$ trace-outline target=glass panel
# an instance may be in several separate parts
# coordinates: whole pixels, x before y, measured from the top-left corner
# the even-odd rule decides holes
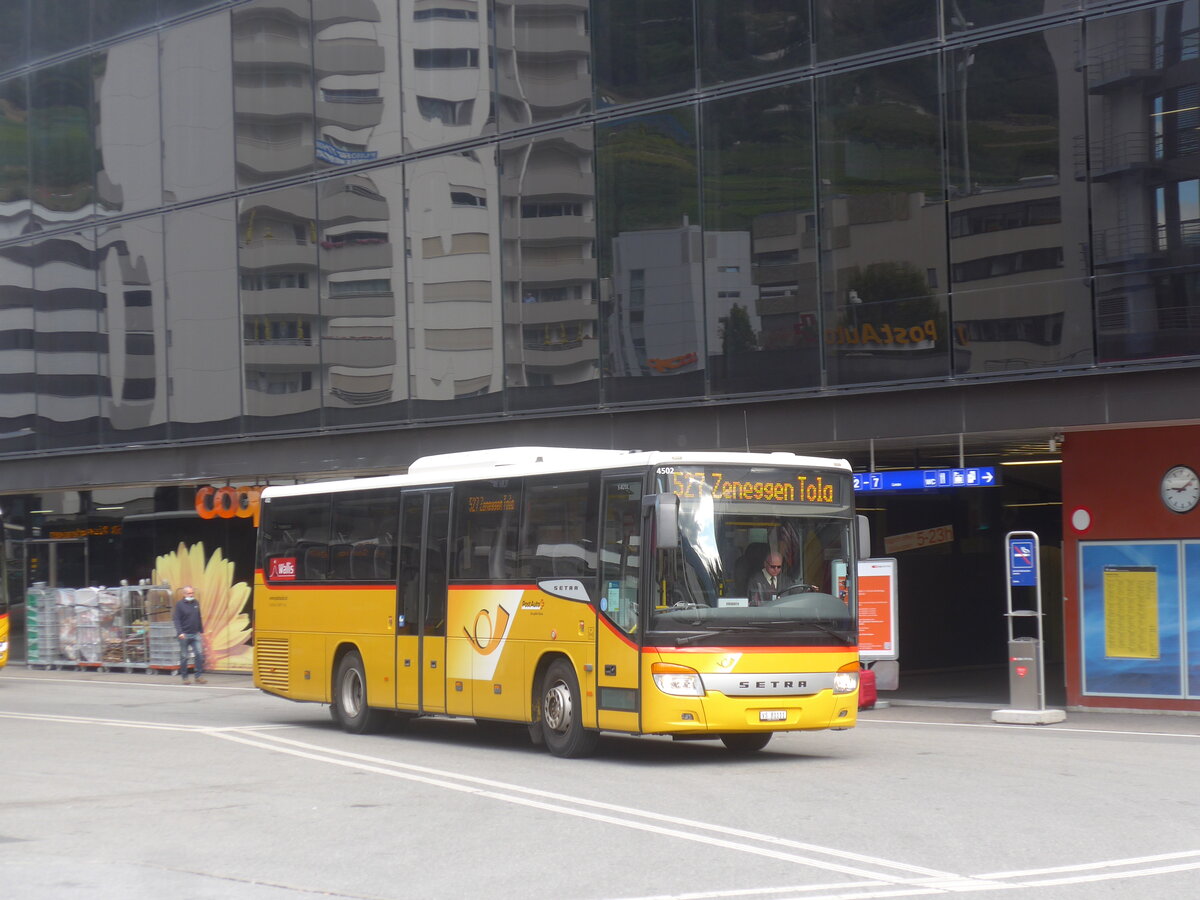
[[[94,163],[92,150],[95,145],[89,113],[91,102],[91,58],[84,57],[37,71],[31,75],[29,124],[30,132],[31,184],[35,217],[43,224],[56,226],[88,218],[93,210]]]
[[[695,87],[694,15],[691,0],[607,0],[602,3],[593,3],[592,15],[597,104],[600,108],[687,91]]]
[[[809,0],[700,0],[700,44],[702,79],[707,85],[805,66],[811,62]]]
[[[480,150],[412,162],[405,169],[408,217],[410,390],[416,416],[469,415],[500,411],[504,385],[499,224],[499,174],[494,150]]]
[[[301,186],[251,195],[239,201],[239,276],[243,322],[243,362],[245,370],[245,413],[247,430],[287,430],[316,426],[320,424],[321,342],[317,279],[317,235],[315,192],[313,186]]]
[[[604,484],[604,511],[600,569],[601,583],[601,595],[600,608],[613,623],[627,633],[635,632],[638,619],[638,598],[640,582],[640,536],[642,485],[640,479],[632,478],[627,480],[606,480]]]
[[[960,32],[1040,15],[1072,10],[1080,8],[1082,0],[945,0],[945,21],[947,33]]]
[[[28,60],[28,40],[29,18],[28,0],[10,0],[0,5],[0,70],[16,69]]]
[[[163,202],[184,202],[229,191],[234,187],[232,95],[233,91],[229,12],[224,12],[174,27],[162,33],[160,55],[162,87],[163,176]]]
[[[563,0],[550,5],[541,0],[496,0],[495,17],[497,112],[501,129],[511,129],[570,116],[586,114],[592,109],[592,70],[588,0]]]
[[[158,60],[159,56],[157,37],[152,36],[120,43],[96,55],[93,68],[94,102],[97,143],[97,204],[100,212],[123,213],[155,208],[160,205],[162,196],[161,166],[162,162]]]
[[[92,39],[96,41],[101,41],[154,23],[158,12],[158,0],[91,0],[93,9]]]
[[[810,89],[807,83],[726,98],[703,105],[705,244],[705,295],[712,388],[718,394],[820,385],[819,294]]]
[[[207,7],[221,5],[222,0],[158,0],[158,16],[160,20],[166,20],[172,17],[183,15]]]
[[[502,152],[505,353],[508,406],[514,409],[593,405],[599,400],[599,310],[596,288],[596,210],[593,133],[588,127],[504,145]]]
[[[0,373],[0,452],[30,451],[35,448],[36,408],[35,312],[37,297],[33,290],[32,254],[30,246],[20,245],[0,249],[0,346],[3,369]]]
[[[36,355],[38,427],[38,447],[44,449],[92,446],[98,444],[99,397],[108,390],[99,370],[100,344],[99,312],[101,297],[97,290],[94,232],[88,230],[44,239],[32,245],[34,265]]]
[[[9,238],[27,232],[30,221],[30,169],[28,119],[27,79],[22,75],[0,83],[0,238]]]
[[[167,339],[165,315],[163,223],[160,216],[152,216],[100,228],[97,235],[99,284],[102,307],[101,359],[109,391],[101,398],[101,437],[103,443],[164,439],[167,435]]]
[[[825,102],[819,107],[821,204],[823,249],[822,284],[827,377],[830,384],[943,377],[949,373],[945,288],[947,275],[941,163],[937,58],[926,57],[822,79],[817,86]]]
[[[457,490],[456,513],[453,518],[455,530],[455,559],[452,565],[452,577],[460,580],[482,582],[521,578],[517,560],[519,511],[521,506],[521,483],[517,478],[461,485]]]
[[[346,581],[394,581],[396,576],[395,563],[395,540],[399,511],[399,494],[379,491],[333,495],[331,558],[331,579]]]
[[[1091,311],[1086,252],[1087,216],[1086,185],[1074,177],[1072,154],[1082,143],[1085,126],[1082,79],[1074,64],[1079,32],[1073,26],[968,47],[946,53],[950,205],[950,249],[955,327],[955,371],[963,374],[1092,363]]]
[[[400,132],[401,106],[399,79],[397,4],[392,0],[317,0],[313,7],[314,56],[317,82],[316,109],[318,131],[315,150],[318,167],[341,167],[400,153],[402,149]]]
[[[168,345],[168,391],[172,438],[180,438],[239,433],[241,429],[242,396],[241,359],[242,324],[238,306],[236,218],[232,200],[166,214],[165,223]]]
[[[1200,268],[1137,271],[1096,278],[1096,324],[1098,356],[1101,361],[1196,356],[1200,331]]]
[[[400,59],[404,114],[403,131],[406,149],[421,149],[495,132],[495,115],[492,106],[492,74],[489,64],[490,37],[486,4],[478,0],[443,4],[409,0],[400,0]]]
[[[526,483],[518,559],[521,577],[531,579],[552,577],[593,578],[596,573],[596,511],[592,498],[596,495],[595,487],[586,476],[553,476],[549,478],[528,479]]]
[[[312,171],[314,158],[314,80],[310,0],[253,0],[235,8],[232,15],[234,124],[236,135],[237,178],[239,186],[255,185]]]
[[[814,0],[814,26],[818,59],[825,60],[894,47],[918,41],[935,39],[938,35],[938,0]]]
[[[703,240],[699,223],[695,123],[692,107],[606,123],[597,129],[600,212],[600,266],[602,309],[602,365],[606,375],[605,396],[614,402],[703,395],[704,389]]]
[[[320,288],[320,326],[323,372],[321,385],[326,424],[334,425],[406,419],[408,388],[406,331],[404,320],[405,276],[404,187],[401,167],[396,166],[324,181],[318,184]]]
[[[1090,177],[1093,263],[1096,275],[1096,325],[1099,353],[1103,360],[1138,359],[1197,354],[1193,323],[1197,319],[1196,266],[1200,264],[1200,212],[1197,208],[1197,160],[1200,156],[1200,87],[1195,68],[1199,51],[1200,3],[1190,0],[1096,21],[1089,28],[1088,74],[1090,135],[1087,173]]]
[[[31,58],[35,60],[86,45],[90,37],[89,30],[92,0],[29,0],[31,17]]]

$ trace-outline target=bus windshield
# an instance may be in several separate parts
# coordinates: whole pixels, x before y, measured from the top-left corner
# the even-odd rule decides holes
[[[661,646],[709,646],[727,643],[755,646],[850,646],[857,642],[851,560],[852,492],[848,476],[838,473],[764,469],[715,471],[659,472],[659,490],[678,499],[678,540],[656,541],[654,591],[647,627],[649,641]]]

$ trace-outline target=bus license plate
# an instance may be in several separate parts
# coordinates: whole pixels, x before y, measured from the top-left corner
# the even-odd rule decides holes
[[[786,721],[787,717],[787,710],[760,710],[760,721],[764,722],[779,721]]]

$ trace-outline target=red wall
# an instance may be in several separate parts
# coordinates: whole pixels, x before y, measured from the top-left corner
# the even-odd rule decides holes
[[[1079,540],[1200,539],[1200,506],[1185,515],[1169,511],[1158,496],[1162,477],[1170,467],[1182,464],[1200,471],[1200,426],[1187,426],[1069,433],[1063,443],[1062,458],[1064,619],[1067,695],[1069,705],[1117,708],[1200,710],[1200,701],[1088,697],[1081,696],[1078,548]],[[1090,513],[1091,526],[1082,531],[1073,526],[1073,514],[1082,507]]]

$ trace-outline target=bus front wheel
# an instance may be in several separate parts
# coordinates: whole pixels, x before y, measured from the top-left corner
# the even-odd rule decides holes
[[[728,750],[735,753],[751,753],[762,749],[771,741],[772,733],[738,733],[722,734],[721,739]]]
[[[363,734],[377,729],[380,717],[379,713],[368,706],[365,673],[361,656],[356,650],[350,650],[340,659],[336,668],[332,694],[331,712],[335,721],[348,733]]]
[[[584,728],[582,724],[582,707],[579,686],[573,667],[565,660],[559,659],[550,664],[543,679],[540,706],[542,735],[545,744],[553,755],[568,758],[576,758],[589,755],[594,751],[598,741],[598,732]]]

